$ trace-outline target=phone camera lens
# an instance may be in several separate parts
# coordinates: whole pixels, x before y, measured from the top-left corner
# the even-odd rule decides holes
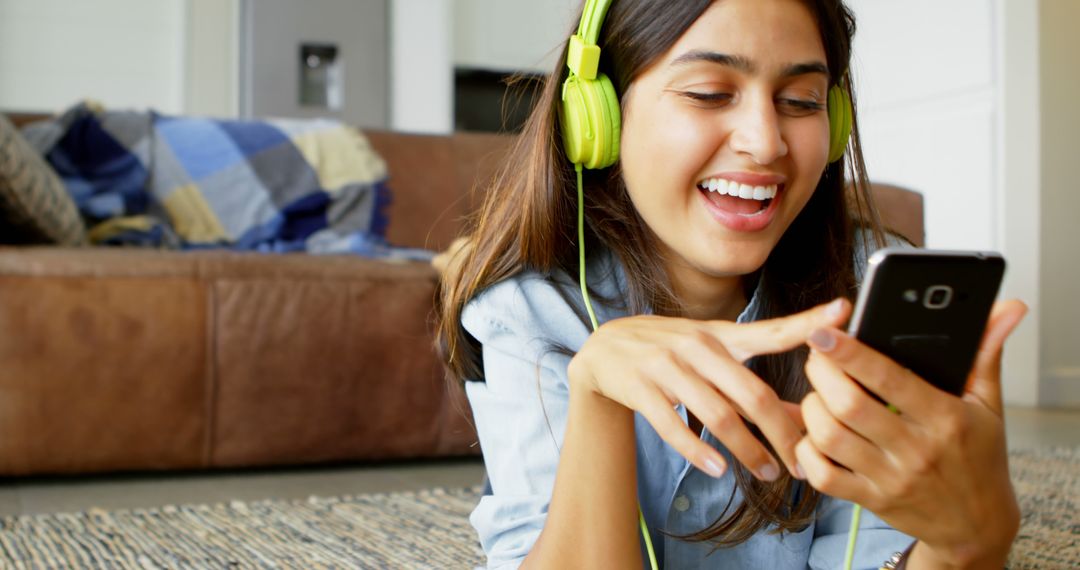
[[[924,299],[924,306],[929,309],[942,309],[948,306],[951,301],[953,292],[951,287],[944,285],[936,285],[927,289]]]

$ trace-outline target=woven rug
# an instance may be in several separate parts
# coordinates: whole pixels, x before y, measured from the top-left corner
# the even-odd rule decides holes
[[[87,569],[208,569],[241,568],[304,569],[341,568],[470,568],[483,562],[483,554],[467,518],[479,498],[480,488],[336,497],[289,501],[232,502],[228,504],[184,506],[106,512],[93,509],[81,513],[0,518],[0,568],[17,570],[66,568]]]
[[[471,568],[484,560],[467,517],[478,500],[479,488],[468,488],[297,500],[168,507],[107,512],[93,509],[80,513],[0,518],[0,569],[102,568],[116,569],[319,568]],[[1011,452],[1011,470],[1024,517],[1010,559],[1009,568],[1080,568],[1080,448],[1050,448]]]
[[[1010,558],[1010,568],[1080,568],[1080,447],[1060,447],[1015,451],[1010,452],[1010,470],[1023,516],[1019,534],[1014,542]]]

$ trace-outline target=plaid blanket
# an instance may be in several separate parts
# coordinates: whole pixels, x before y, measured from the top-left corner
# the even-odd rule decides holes
[[[91,243],[129,245],[185,249],[224,248],[272,252],[353,253],[367,256],[430,259],[432,251],[393,247],[385,241],[386,209],[390,200],[386,166],[359,131],[332,120],[287,120],[243,121],[167,116],[151,112],[108,112],[90,103],[81,103],[54,120],[27,126],[23,134],[45,157],[61,177],[88,224]]]

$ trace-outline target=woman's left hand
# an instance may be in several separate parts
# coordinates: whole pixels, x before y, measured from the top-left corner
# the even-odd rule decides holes
[[[814,389],[801,403],[807,434],[796,447],[796,457],[810,484],[823,493],[863,505],[895,528],[919,539],[907,567],[978,568],[1003,567],[1019,525],[1019,510],[1009,477],[1001,391],[1000,360],[1003,343],[1027,311],[1020,300],[995,304],[962,398],[941,391],[885,356],[836,329],[820,329],[812,334],[809,343],[813,349],[805,368]],[[900,410],[896,415],[865,392],[871,391]]]

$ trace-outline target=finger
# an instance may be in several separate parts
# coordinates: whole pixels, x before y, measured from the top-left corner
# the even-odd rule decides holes
[[[781,406],[785,414],[787,414],[794,424],[796,424],[802,434],[805,434],[806,428],[802,415],[800,404],[792,402],[781,401]]]
[[[904,432],[907,428],[905,420],[892,412],[883,404],[871,396],[858,383],[853,380],[832,360],[816,351],[812,351],[804,368],[808,378],[818,397],[830,415],[859,435],[879,447],[891,447],[898,441],[897,435]]]
[[[834,464],[816,448],[810,438],[806,437],[796,445],[796,453],[800,467],[804,473],[808,482],[817,490],[827,495],[865,505],[870,503],[875,494],[875,490],[869,481],[844,468]]]
[[[657,390],[652,398],[646,403],[638,407],[639,410],[661,438],[700,470],[715,478],[721,477],[727,468],[727,462],[717,450],[692,433],[678,413],[673,409],[668,401]]]
[[[1003,410],[1000,367],[1003,346],[1006,339],[1015,329],[1026,315],[1027,306],[1019,300],[1011,300],[995,304],[977,354],[974,365],[965,390],[965,398],[974,397],[1000,416]]]
[[[807,434],[816,449],[835,462],[865,477],[875,480],[895,473],[887,456],[879,447],[855,433],[830,413],[818,392],[812,392],[802,401],[802,409],[807,428]]]
[[[802,417],[799,403],[786,401],[782,400],[778,400],[781,409],[788,418],[801,434],[804,434],[805,428]],[[753,423],[749,418],[749,414],[742,409],[735,403],[729,401],[737,413],[745,419]]]
[[[783,409],[779,398],[773,389],[743,365],[735,361],[720,342],[706,333],[696,337],[689,337],[680,350],[683,361],[693,374],[706,383],[711,383],[712,392],[721,394],[744,417],[757,426],[772,445],[792,474],[795,474],[794,446],[802,436],[800,428]],[[715,420],[724,424],[714,426],[725,431],[718,431],[711,425],[709,431],[719,438],[728,435],[735,438],[735,447],[729,444],[729,450],[764,480],[773,480],[780,474],[771,455],[766,450],[763,457],[757,452],[757,448],[764,449],[759,440],[753,437],[738,417],[717,416]],[[704,424],[707,417],[699,416]],[[703,413],[708,414],[713,411],[706,409]],[[743,433],[751,438],[748,442]],[[682,400],[689,404],[692,400]]]
[[[850,315],[851,305],[846,299],[840,298],[833,301],[793,315],[745,324],[735,324],[728,322],[714,321],[713,332],[737,361],[744,362],[753,356],[783,352],[804,345],[811,332],[822,327],[833,327],[842,325]]]
[[[685,403],[688,410],[695,414],[717,439],[722,442],[735,458],[746,466],[762,480],[771,481],[779,477],[779,468],[775,460],[764,444],[748,429],[739,413],[728,399],[728,394],[717,390],[714,384],[700,375],[696,369],[686,361],[680,366],[674,366],[671,370],[659,369],[653,371],[653,376],[665,378],[665,390],[673,394],[676,400]],[[733,364],[736,372],[749,375],[754,383],[763,384],[758,378],[740,365]],[[794,468],[794,456],[793,447],[799,436],[796,431],[796,436],[789,446],[789,452]],[[683,348],[692,352],[699,352],[701,348]]]
[[[716,437],[739,462],[745,465],[760,479],[770,481],[777,479],[780,473],[778,464],[764,444],[753,435],[737,412],[719,397],[719,402],[687,404],[687,408],[695,414],[712,434]],[[794,458],[793,448],[791,454]]]
[[[848,376],[922,425],[934,425],[934,419],[943,417],[951,412],[952,407],[959,403],[958,399],[932,385],[889,358],[837,329],[822,328],[813,332],[809,340],[810,347],[830,360]]]

